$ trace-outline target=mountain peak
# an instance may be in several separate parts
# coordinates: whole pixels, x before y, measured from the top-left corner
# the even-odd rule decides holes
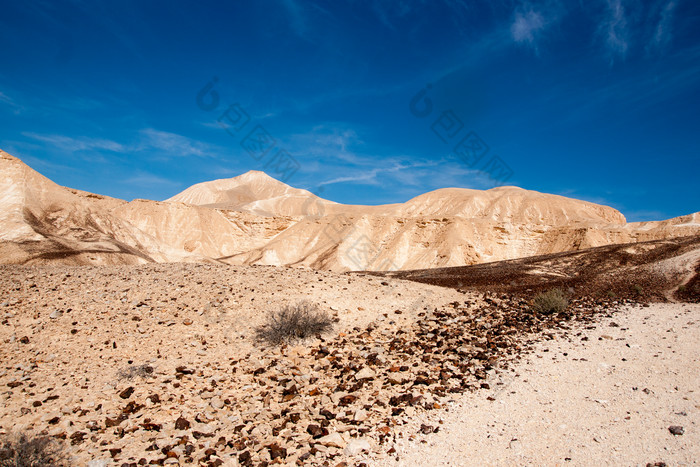
[[[272,177],[265,172],[264,171],[256,170],[248,170],[250,171],[233,178],[258,178],[271,179],[277,181],[274,177]]]
[[[256,170],[251,170],[233,177],[217,179],[199,183],[192,186],[206,186],[212,189],[220,190],[240,186],[256,184],[268,184],[272,186],[287,186],[287,185],[262,171]]]
[[[294,188],[272,177],[263,171],[251,170],[235,177],[217,180],[196,184],[165,201],[174,202],[182,202],[188,204],[246,211],[266,215],[299,215],[305,211],[305,206],[311,200],[320,200],[316,196],[306,190]],[[322,203],[336,204],[323,200]]]

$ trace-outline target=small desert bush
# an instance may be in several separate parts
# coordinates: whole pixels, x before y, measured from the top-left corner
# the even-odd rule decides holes
[[[256,334],[259,339],[272,344],[279,344],[302,339],[330,331],[333,326],[333,321],[328,312],[320,310],[317,305],[305,301],[294,305],[288,305],[281,309],[270,313],[266,323],[256,329]]]
[[[146,378],[152,375],[154,371],[153,367],[147,364],[143,364],[141,365],[131,365],[119,371],[118,375],[120,379],[125,379],[130,380],[136,377]]]
[[[544,314],[551,314],[564,311],[568,305],[568,300],[564,292],[560,289],[554,289],[537,294],[534,299],[532,308],[534,312]]]
[[[0,467],[32,467],[67,466],[69,465],[62,447],[56,440],[48,437],[33,437],[23,433],[7,436],[3,436],[0,442]]]

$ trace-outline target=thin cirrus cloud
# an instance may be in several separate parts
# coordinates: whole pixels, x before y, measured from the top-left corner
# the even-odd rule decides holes
[[[14,102],[9,96],[2,92],[0,92],[0,102],[10,105],[15,105]]]
[[[191,156],[204,157],[211,155],[211,148],[205,143],[199,142],[178,134],[148,128],[140,131],[143,139],[139,149],[154,149],[166,152],[168,156],[177,157],[187,157]]]
[[[672,24],[675,11],[678,1],[673,0],[666,3],[661,10],[659,20],[654,31],[654,35],[650,44],[650,48],[657,49],[663,48],[665,46],[670,42],[672,35]]]
[[[96,150],[104,150],[114,152],[122,153],[126,151],[126,146],[111,140],[85,137],[75,138],[59,135],[46,135],[29,132],[22,132],[23,136],[48,144],[60,150],[67,152],[72,152]]]
[[[532,10],[525,12],[516,12],[515,17],[511,26],[511,35],[513,40],[517,43],[525,44],[536,48],[536,42],[539,37],[546,26],[547,22],[542,14]]]
[[[295,0],[281,0],[281,4],[286,10],[290,19],[290,26],[296,35],[302,38],[306,38],[308,30],[307,26],[307,22],[302,5],[301,5]]]
[[[210,145],[173,133],[148,128],[140,131],[137,143],[124,144],[108,139],[85,137],[73,137],[51,134],[42,134],[31,132],[22,132],[23,136],[46,144],[60,151],[67,152],[96,151],[105,151],[125,154],[145,151],[158,153],[170,157],[205,157],[213,155],[214,149]]]
[[[438,165],[436,161],[424,162],[403,163],[392,161],[387,167],[377,167],[367,170],[357,170],[355,174],[333,178],[319,183],[319,186],[323,186],[341,183],[346,183],[350,182],[368,185],[381,185],[386,183],[386,179],[378,180],[378,174],[390,175],[394,178],[401,178],[405,184],[409,180],[401,176],[404,172],[427,167],[432,167]],[[418,184],[415,181],[413,183]]]
[[[21,114],[24,109],[11,97],[5,93],[0,91],[0,106],[5,106],[11,110],[13,114],[17,115]]]
[[[662,51],[673,39],[673,24],[679,0],[656,1],[651,5],[641,6],[628,0],[605,0],[602,5],[602,11],[591,10],[597,26],[595,34],[613,63],[617,59],[626,60],[636,44],[646,44],[645,49],[647,53]],[[565,15],[567,9],[559,2],[550,2],[545,6],[525,2],[514,13],[510,26],[510,39],[517,44],[528,46],[538,52],[538,46],[548,29]]]
[[[601,26],[601,31],[605,38],[605,42],[608,50],[613,56],[619,56],[624,59],[628,51],[630,44],[630,38],[629,23],[624,5],[621,0],[608,0],[607,5],[606,17]]]
[[[631,51],[634,44],[646,44],[644,48],[647,53],[660,52],[672,41],[674,16],[679,2],[675,0],[670,0],[656,4],[643,10],[632,10],[628,2],[621,0],[607,0],[607,6],[605,14],[600,24],[599,31],[605,42],[606,48],[612,59],[619,58],[625,60]],[[655,25],[651,31],[643,26],[647,24]]]

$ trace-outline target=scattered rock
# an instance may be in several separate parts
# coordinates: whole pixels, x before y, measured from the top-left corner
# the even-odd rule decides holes
[[[674,435],[679,436],[684,434],[684,428],[681,426],[677,426],[673,425],[675,426],[669,426],[668,430],[669,430],[670,433]]]
[[[129,399],[136,389],[132,386],[130,386],[125,389],[119,393],[119,397],[123,399]]]
[[[375,378],[376,374],[373,370],[368,367],[364,367],[354,375],[356,380],[370,379]]]
[[[88,461],[86,465],[88,467],[106,467],[112,464],[112,461],[108,459],[95,459]]]
[[[357,456],[363,452],[368,452],[371,450],[371,446],[368,440],[364,438],[358,438],[350,441],[347,445],[344,450],[344,454],[345,454],[351,457]]]
[[[319,443],[324,446],[331,447],[343,448],[346,446],[346,442],[340,434],[340,433],[335,432],[318,439]]]
[[[176,373],[179,374],[186,375],[190,375],[194,374],[195,370],[187,368],[184,366],[178,366],[176,369]]]
[[[182,417],[180,417],[176,420],[175,425],[175,429],[180,430],[187,430],[191,427],[191,423],[186,419]]]
[[[269,452],[271,460],[280,459],[284,460],[287,456],[287,449],[279,446],[277,443],[275,443],[266,446]]]
[[[307,433],[311,435],[314,439],[318,439],[323,437],[324,436],[328,435],[328,430],[318,425],[314,424],[310,424],[307,428]]]
[[[420,431],[421,433],[425,434],[429,434],[433,433],[437,431],[437,429],[432,426],[424,424],[421,424]]]

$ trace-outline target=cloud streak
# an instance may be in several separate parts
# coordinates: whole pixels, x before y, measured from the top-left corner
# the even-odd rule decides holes
[[[429,162],[415,162],[409,163],[391,162],[391,165],[387,167],[374,167],[369,169],[357,171],[355,175],[351,175],[334,178],[319,183],[318,186],[323,186],[340,183],[346,183],[351,182],[370,185],[378,185],[386,183],[386,179],[378,180],[379,174],[391,174],[395,178],[400,178],[404,183],[409,180],[413,179],[414,177],[409,178],[399,175],[404,172],[437,165],[437,162],[433,161]]]
[[[307,23],[303,10],[303,7],[295,0],[281,0],[282,5],[287,11],[290,21],[290,25],[295,34],[301,38],[306,39],[308,30]]]
[[[24,110],[22,106],[18,104],[15,100],[4,92],[0,92],[0,104],[4,104],[10,108],[15,115],[19,115]]]
[[[31,132],[22,132],[23,136],[49,144],[60,150],[71,152],[99,150],[122,153],[127,152],[127,147],[121,144],[111,140],[104,139],[83,137],[77,138],[68,137],[60,135],[44,135]]]
[[[601,26],[601,30],[605,38],[605,42],[608,50],[614,57],[618,56],[624,59],[628,51],[630,44],[630,32],[625,8],[621,0],[607,0],[607,8],[606,17]]]
[[[208,145],[177,134],[148,128],[140,131],[144,139],[143,143],[139,146],[139,150],[157,150],[166,152],[168,156],[175,157],[187,157],[191,156],[204,157],[211,155],[209,146]]]
[[[536,45],[536,39],[544,29],[546,25],[546,21],[541,13],[530,10],[526,12],[517,12],[511,27],[511,38],[517,43],[523,43],[535,47]]]
[[[23,136],[42,142],[64,152],[105,151],[124,154],[148,151],[162,153],[169,157],[212,157],[214,150],[210,145],[173,133],[158,130],[151,128],[147,128],[140,131],[138,141],[130,144],[123,144],[113,140],[87,137],[73,137],[51,134],[40,134],[32,132],[22,132]]]
[[[664,47],[670,42],[672,35],[672,24],[675,10],[677,6],[677,1],[671,0],[666,3],[661,11],[659,21],[655,29],[653,38],[650,46],[656,49],[660,49]]]

